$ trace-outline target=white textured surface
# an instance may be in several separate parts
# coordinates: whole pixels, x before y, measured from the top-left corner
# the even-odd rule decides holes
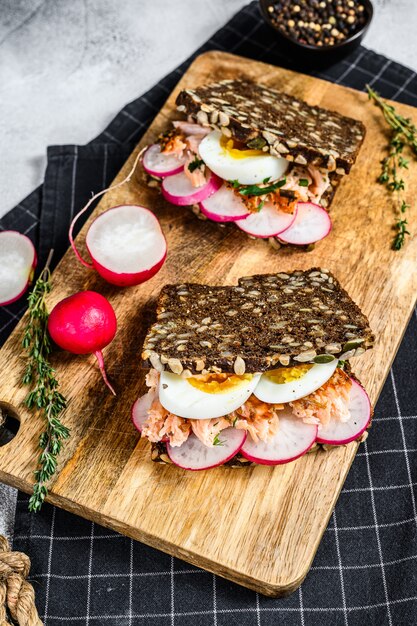
[[[7,212],[43,180],[46,147],[51,144],[84,143],[96,136],[123,105],[137,97],[185,59],[218,29],[242,6],[248,4],[245,0],[59,0],[0,0],[0,134],[1,156],[0,179],[0,216]],[[374,0],[375,18],[365,41],[366,46],[417,70],[417,39],[415,35],[417,20],[417,0]],[[0,532],[10,532],[12,522],[13,498],[10,491],[0,486]]]

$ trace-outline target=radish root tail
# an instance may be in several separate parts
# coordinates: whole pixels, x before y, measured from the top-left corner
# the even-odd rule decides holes
[[[80,262],[87,268],[94,269],[93,263],[85,260],[77,248],[74,239],[73,231],[76,223],[81,215],[85,213],[94,201],[101,196],[109,191],[119,188],[131,179],[135,171],[139,161],[148,146],[146,146],[140,150],[135,159],[132,167],[129,173],[122,181],[103,190],[93,195],[87,203],[76,215],[71,222],[69,230],[69,241],[75,255]]]
[[[107,377],[104,364],[104,360],[103,355],[101,350],[94,352],[95,357],[96,356],[102,376],[105,383],[108,388],[109,388],[113,395],[117,395],[114,389],[110,383]]]

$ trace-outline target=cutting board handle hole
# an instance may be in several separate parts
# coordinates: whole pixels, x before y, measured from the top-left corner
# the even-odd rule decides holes
[[[4,446],[14,439],[20,427],[20,420],[18,414],[13,406],[5,402],[0,402],[0,447]]]

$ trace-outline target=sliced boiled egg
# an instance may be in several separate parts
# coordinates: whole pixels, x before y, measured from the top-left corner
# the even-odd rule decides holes
[[[314,392],[328,381],[336,370],[338,361],[335,359],[329,363],[319,364],[304,364],[291,367],[285,367],[270,371],[263,374],[253,394],[261,401],[273,404],[286,403],[302,398]]]
[[[213,131],[204,138],[199,145],[199,153],[201,158],[210,169],[221,178],[230,181],[236,180],[243,185],[261,183],[266,179],[272,181],[282,178],[290,164],[286,159],[273,156],[260,150],[244,149],[236,149],[233,139],[228,138],[219,131]]]
[[[192,419],[210,419],[224,416],[240,407],[252,394],[260,378],[260,374],[246,374],[241,376],[222,374],[211,374],[186,378],[165,371],[161,373],[159,385],[159,400],[163,407],[168,411],[180,417]]]

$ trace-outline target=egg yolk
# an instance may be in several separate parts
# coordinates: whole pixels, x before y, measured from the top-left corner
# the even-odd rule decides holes
[[[245,374],[240,376],[220,373],[218,374],[210,374],[194,376],[186,379],[190,385],[206,393],[213,394],[224,393],[239,387],[252,379],[253,375],[251,374]]]
[[[313,367],[311,364],[305,364],[292,367],[284,367],[269,371],[263,374],[275,384],[283,384],[288,383],[301,378]]]
[[[220,144],[223,149],[234,159],[243,159],[248,157],[257,156],[265,156],[266,154],[262,150],[239,148],[237,143],[232,139],[223,135],[220,139]]]

